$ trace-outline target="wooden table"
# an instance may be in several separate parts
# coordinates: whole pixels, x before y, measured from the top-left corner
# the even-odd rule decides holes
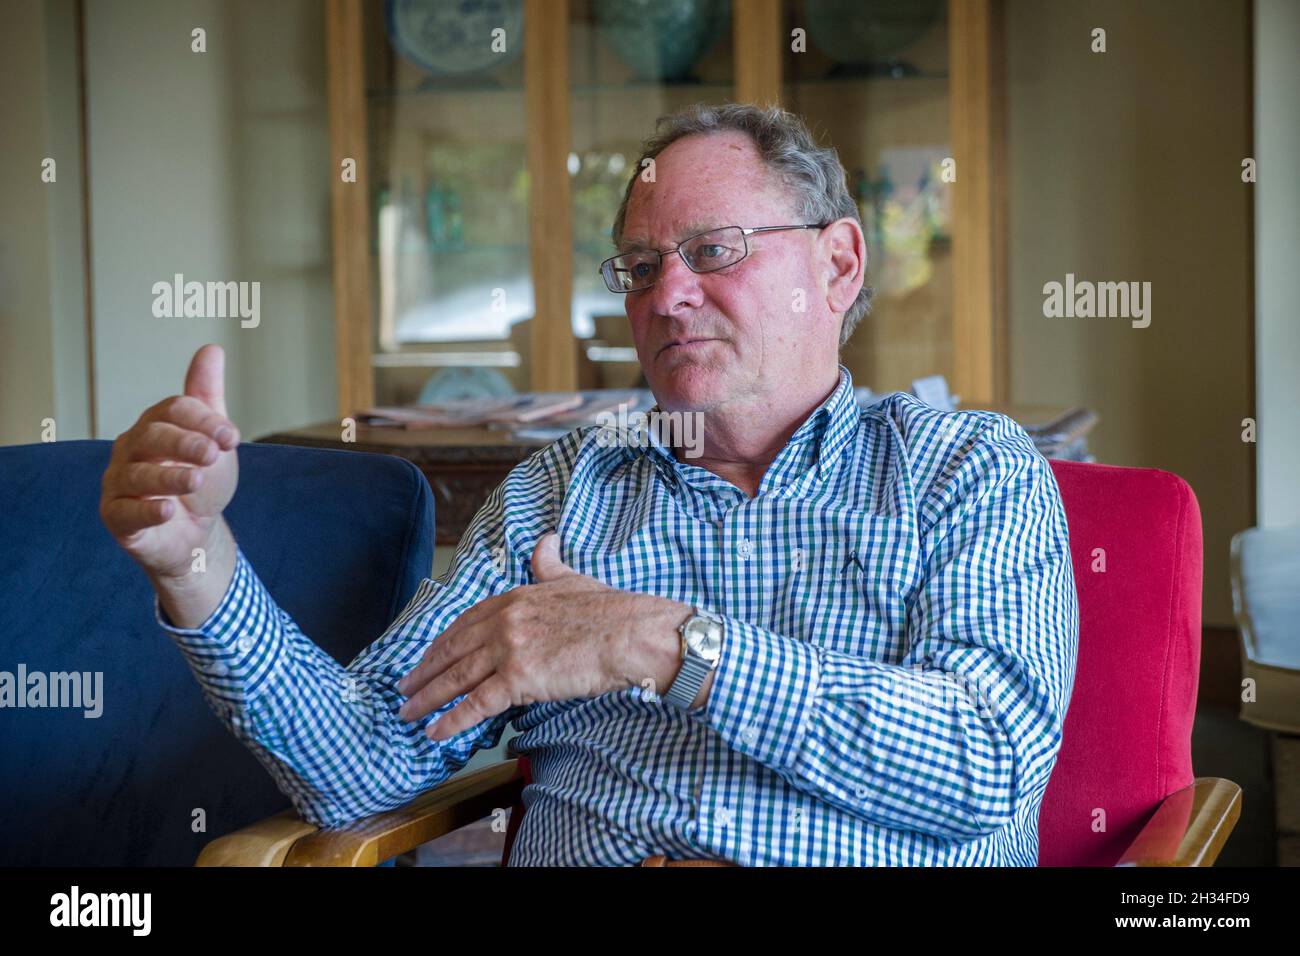
[[[415,464],[426,477],[433,492],[436,506],[436,544],[456,545],[480,506],[516,465],[546,444],[517,441],[507,432],[480,427],[472,428],[412,430],[361,425],[355,426],[355,441],[345,443],[341,424],[325,422],[298,429],[266,435],[259,442],[399,455]],[[1064,406],[1034,405],[998,405],[990,403],[962,403],[962,409],[986,409],[1004,413],[1027,428],[1054,421],[1072,410]],[[1086,411],[1084,420],[1074,424],[1086,436],[1096,422],[1096,416]]]

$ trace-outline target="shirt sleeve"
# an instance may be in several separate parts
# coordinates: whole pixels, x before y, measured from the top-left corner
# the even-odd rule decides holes
[[[898,663],[880,662],[828,649],[728,617],[727,636],[709,699],[697,710],[730,746],[772,769],[791,785],[877,825],[958,840],[978,838],[1010,823],[1025,801],[1041,801],[1055,759],[1074,678],[1078,628],[1077,600],[1064,511],[1051,468],[1017,424],[997,415],[964,455],[952,462],[919,506],[925,567],[923,585],[909,608],[907,651]]]
[[[479,747],[494,747],[519,709],[510,710],[444,741],[429,741],[423,729],[462,700],[464,694],[417,722],[404,722],[396,713],[405,700],[394,685],[420,661],[426,649],[461,613],[480,601],[532,580],[521,533],[541,536],[533,527],[546,522],[545,505],[552,484],[541,454],[520,465],[489,497],[467,529],[442,580],[425,579],[405,609],[379,638],[344,668],[310,640],[275,602],[240,549],[234,574],[224,598],[208,620],[195,629],[174,628],[154,599],[159,625],[172,636],[193,671],[211,708],[239,740],[249,747],[305,820],[325,828],[405,805],[463,767]]]

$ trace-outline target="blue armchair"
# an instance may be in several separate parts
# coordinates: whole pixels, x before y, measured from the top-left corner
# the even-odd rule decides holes
[[[190,865],[214,837],[248,825],[290,806],[261,765],[211,714],[185,662],[153,618],[153,593],[143,573],[110,537],[97,516],[101,480],[112,445],[106,441],[75,441],[0,448],[0,673],[12,695],[0,711],[0,866]],[[425,479],[412,464],[396,457],[271,445],[240,445],[240,484],[226,515],[240,545],[278,602],[316,643],[344,664],[382,633],[432,570],[434,503]],[[102,714],[87,717],[87,708],[16,706],[31,700],[17,684],[20,668],[28,674],[102,673]]]

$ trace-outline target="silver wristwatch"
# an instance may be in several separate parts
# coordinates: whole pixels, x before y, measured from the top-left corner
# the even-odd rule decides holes
[[[717,665],[720,658],[725,627],[723,619],[712,612],[696,607],[693,615],[678,628],[682,643],[682,658],[679,673],[664,698],[665,702],[688,711],[708,676]]]

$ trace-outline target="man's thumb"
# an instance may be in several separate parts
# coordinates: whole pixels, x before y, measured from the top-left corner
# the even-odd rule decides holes
[[[538,581],[549,581],[577,572],[565,565],[560,556],[560,540],[557,534],[550,532],[540,538],[535,547],[531,560],[531,565],[534,576]]]
[[[201,400],[215,411],[224,416],[228,413],[224,400],[224,353],[220,345],[210,344],[204,346],[197,351],[191,361],[185,379],[184,394]]]

